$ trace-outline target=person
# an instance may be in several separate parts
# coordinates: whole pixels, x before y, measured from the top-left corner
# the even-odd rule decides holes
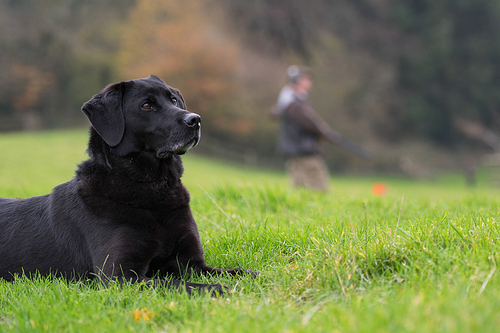
[[[327,192],[329,185],[329,173],[325,162],[322,156],[322,141],[327,140],[337,143],[341,140],[342,136],[331,128],[312,107],[308,100],[308,93],[314,83],[310,68],[293,65],[287,68],[288,82],[280,92],[273,114],[280,120],[280,127],[278,139],[278,151],[287,158],[285,166],[292,179],[293,187],[302,187]]]

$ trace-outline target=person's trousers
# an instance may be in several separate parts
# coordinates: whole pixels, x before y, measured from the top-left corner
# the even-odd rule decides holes
[[[327,191],[329,184],[329,173],[324,159],[319,155],[308,155],[304,156],[296,156],[288,159],[286,163],[286,168],[292,180],[294,187],[304,187],[321,191]]]

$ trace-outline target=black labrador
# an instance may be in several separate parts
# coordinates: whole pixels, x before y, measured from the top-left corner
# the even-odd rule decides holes
[[[90,278],[99,276],[106,280],[113,279],[122,282],[150,281],[154,284],[160,283],[169,287],[184,288],[189,292],[206,290],[217,293],[226,291],[225,286],[189,283],[164,278],[186,273],[205,274],[227,273],[232,275],[245,272],[255,275],[252,271],[240,269],[226,270],[207,266],[196,225],[189,206],[190,195],[180,180],[183,168],[180,156],[199,143],[201,120],[199,115],[187,111],[183,97],[177,89],[168,86],[156,76],[111,84],[83,105],[82,109],[91,123],[88,151],[89,159],[80,164],[73,179],[54,188],[51,194],[19,200],[0,198],[0,277],[11,281],[15,275],[38,273],[43,276],[52,275],[73,278]]]

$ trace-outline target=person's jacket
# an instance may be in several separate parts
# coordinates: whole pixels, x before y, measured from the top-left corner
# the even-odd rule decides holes
[[[278,141],[278,149],[280,153],[286,156],[297,156],[317,154],[322,152],[321,140],[325,138],[335,142],[339,134],[332,130],[329,126],[315,111],[307,100],[307,95],[298,95],[289,90],[282,92],[278,100],[277,111],[275,114],[280,117],[281,123]],[[284,94],[288,103],[280,103],[280,99]]]

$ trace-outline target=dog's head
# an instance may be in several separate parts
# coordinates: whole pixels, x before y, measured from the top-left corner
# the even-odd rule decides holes
[[[201,119],[199,115],[187,111],[183,97],[177,89],[168,86],[162,80],[155,76],[150,76],[149,78],[139,79],[112,84],[108,86],[83,105],[82,110],[91,122],[92,126],[102,138],[118,155],[125,156],[131,153],[137,153],[150,152],[155,154],[157,158],[163,158],[175,154],[183,154],[198,144],[201,133]]]

